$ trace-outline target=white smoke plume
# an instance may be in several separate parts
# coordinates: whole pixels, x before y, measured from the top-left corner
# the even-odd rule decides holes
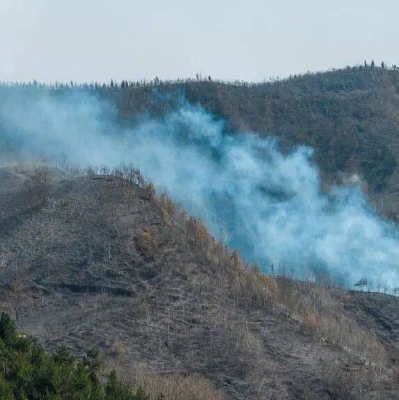
[[[0,100],[0,158],[32,151],[42,152],[53,158],[66,157],[72,164],[117,166],[122,163],[134,163],[159,187],[166,189],[172,197],[192,214],[203,219],[213,234],[232,248],[239,249],[247,261],[258,262],[265,273],[283,269],[298,278],[328,275],[340,284],[350,286],[363,277],[371,282],[384,281],[392,288],[399,286],[399,227],[379,216],[369,204],[359,186],[334,187],[326,193],[321,193],[319,172],[312,160],[312,149],[298,146],[287,153],[280,152],[276,139],[261,137],[253,133],[228,133],[224,124],[198,106],[184,104],[164,117],[155,120],[144,117],[131,128],[123,128],[118,124],[116,108],[109,102],[101,100],[95,95],[77,91],[52,94],[43,90],[36,93],[6,89]]]

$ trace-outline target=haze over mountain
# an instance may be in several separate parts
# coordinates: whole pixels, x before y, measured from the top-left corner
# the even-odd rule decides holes
[[[381,199],[386,212],[395,212],[392,193],[396,188],[396,132],[395,115],[396,97],[397,71],[369,66],[320,75],[303,77],[270,85],[238,86],[208,82],[189,82],[182,84],[160,84],[142,88],[113,86],[107,89],[64,89],[3,88],[1,107],[3,142],[3,152],[8,158],[13,147],[18,152],[41,152],[55,160],[65,160],[79,166],[90,165],[116,166],[122,163],[135,163],[157,186],[163,188],[192,214],[203,219],[213,234],[231,247],[240,249],[247,261],[259,263],[264,272],[273,273],[283,268],[295,277],[317,280],[327,278],[350,287],[364,277],[370,282],[383,281],[391,291],[399,286],[399,231],[375,212],[362,192],[366,191],[377,201]],[[315,160],[322,170],[322,181]],[[139,109],[147,102],[147,109]]]

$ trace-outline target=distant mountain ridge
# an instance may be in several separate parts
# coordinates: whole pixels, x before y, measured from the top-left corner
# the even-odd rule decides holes
[[[287,79],[253,84],[242,82],[226,83],[205,79],[164,82],[158,79],[150,82],[112,82],[106,85],[97,83],[78,85],[52,85],[52,91],[71,91],[90,90],[97,92],[100,97],[116,99],[119,115],[124,122],[146,115],[158,118],[177,106],[182,96],[193,104],[199,104],[217,116],[226,120],[229,128],[236,131],[254,131],[266,136],[278,137],[286,149],[294,145],[305,144],[315,149],[315,159],[321,170],[326,183],[339,182],[355,174],[363,180],[374,198],[384,202],[384,212],[395,213],[398,209],[395,193],[399,191],[399,69],[365,64],[358,66],[324,72],[293,76]],[[31,91],[48,89],[45,85],[34,83],[28,85]],[[1,90],[15,90],[27,85],[1,85]]]
[[[301,144],[309,145],[315,149],[315,160],[321,169],[324,178],[327,183],[342,182],[342,178],[357,174],[367,183],[369,190],[376,198],[385,200],[385,211],[397,212],[397,204],[393,194],[399,191],[398,159],[399,149],[399,70],[368,66],[363,66],[293,77],[286,80],[254,85],[240,84],[227,84],[209,81],[176,83],[156,86],[156,91],[162,94],[181,91],[191,103],[199,104],[227,121],[230,128],[239,131],[254,131],[263,135],[279,137],[285,147]],[[164,108],[168,107],[167,103],[154,100],[153,92],[147,87],[127,87],[117,94],[121,116],[130,117],[146,112],[156,116],[163,112]]]

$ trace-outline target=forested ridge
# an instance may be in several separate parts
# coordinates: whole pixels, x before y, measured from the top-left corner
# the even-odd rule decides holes
[[[339,183],[356,173],[365,182],[369,191],[375,198],[382,202],[387,213],[396,213],[397,207],[394,195],[399,189],[398,161],[399,147],[399,69],[395,66],[388,68],[383,62],[381,66],[365,63],[365,65],[323,72],[292,76],[286,79],[275,79],[263,83],[229,82],[213,81],[211,77],[171,81],[162,81],[157,78],[152,81],[131,82],[125,79],[121,82],[77,84],[73,83],[45,85],[35,82],[27,84],[2,84],[2,90],[16,90],[21,89],[63,91],[67,90],[80,91],[94,91],[104,98],[109,98],[116,101],[121,121],[131,123],[145,115],[156,118],[179,106],[182,101],[199,104],[219,118],[226,120],[228,129],[240,132],[250,131],[280,138],[283,148],[304,144],[315,148],[315,161],[321,169],[326,184]]]
[[[0,399],[5,400],[21,400],[25,399],[36,400],[78,399],[107,400],[150,400],[141,388],[134,392],[127,386],[119,381],[114,370],[110,373],[104,384],[98,375],[102,368],[102,360],[98,351],[89,351],[84,360],[76,360],[65,347],[61,347],[53,354],[48,353],[34,340],[25,334],[17,332],[14,324],[9,315],[2,313],[0,319]]]

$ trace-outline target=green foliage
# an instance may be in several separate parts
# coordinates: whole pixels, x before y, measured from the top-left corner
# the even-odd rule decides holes
[[[110,374],[106,388],[106,394],[105,399],[108,400],[118,399],[123,400],[150,400],[150,397],[147,395],[139,388],[136,394],[132,394],[125,385],[118,381],[115,371]]]
[[[14,341],[16,337],[16,333],[14,325],[9,315],[4,313],[1,314],[0,323],[0,339],[7,343],[10,343]]]
[[[97,373],[101,370],[102,362],[99,352],[91,350],[83,361],[78,361],[63,346],[54,354],[50,354],[45,351],[33,340],[17,333],[13,322],[9,316],[3,313],[0,319],[0,400],[7,400],[120,400],[149,400],[149,396],[140,389],[135,393],[127,386],[118,380],[115,372],[111,373],[105,385],[98,378]]]

